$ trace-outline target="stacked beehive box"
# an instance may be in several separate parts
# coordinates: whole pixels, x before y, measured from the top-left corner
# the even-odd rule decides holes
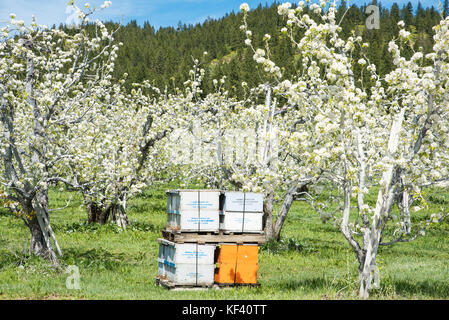
[[[166,279],[175,284],[186,286],[208,286],[212,284],[211,278],[213,280],[215,266],[214,261],[214,257],[215,245],[201,245],[197,243],[176,243],[168,241],[164,239],[158,239],[159,244],[158,273],[161,278]]]
[[[170,287],[209,287],[214,285],[257,285],[258,253],[258,244],[263,243],[265,239],[262,223],[263,209],[263,198],[262,194],[224,191],[216,190],[175,190],[167,192],[167,225],[162,234],[165,239],[159,239],[158,274],[156,278],[157,283]]]
[[[227,234],[241,233],[242,235],[263,233],[263,195],[255,193],[248,193],[228,191],[222,191],[222,197],[220,215],[220,229]],[[215,283],[222,285],[253,284],[257,284],[258,256],[258,246],[248,242],[248,238],[244,236],[239,243],[228,242],[219,246],[216,255],[217,267],[215,271]]]
[[[262,232],[263,202],[263,195],[256,193],[246,193],[240,192],[224,191],[222,194],[222,209],[220,212],[220,229],[226,232],[255,233]]]
[[[258,245],[250,244],[222,244],[218,246],[217,251],[216,266],[214,279],[216,284],[223,285],[228,285],[257,284],[258,258]]]
[[[172,191],[167,191],[167,227],[173,230],[184,232],[214,232],[219,230],[219,219],[220,197],[221,192],[218,190],[174,190]]]

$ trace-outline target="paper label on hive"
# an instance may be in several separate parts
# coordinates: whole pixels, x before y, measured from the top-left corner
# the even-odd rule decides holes
[[[194,278],[197,274],[196,272],[192,272],[185,274],[189,277]],[[198,280],[199,279],[204,278],[204,274],[198,273]]]
[[[204,252],[198,251],[184,251],[181,255],[186,258],[189,259],[200,259],[209,255]]]
[[[187,219],[187,222],[192,223],[198,224],[198,222],[202,225],[207,225],[211,223],[215,223],[216,221],[216,219],[214,219],[207,217],[191,217]]]
[[[242,222],[249,223],[250,223],[254,221],[255,219],[250,218],[252,217],[247,217],[243,218],[243,213],[241,217],[238,217],[234,218],[234,222],[236,222],[240,224],[244,223]]]
[[[200,207],[200,209],[209,209],[213,208],[213,203],[212,203],[208,201],[192,201],[188,203],[186,203],[186,207],[187,206],[192,209]]]

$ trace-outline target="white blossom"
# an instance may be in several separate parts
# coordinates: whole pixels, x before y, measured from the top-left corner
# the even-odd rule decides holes
[[[240,10],[243,12],[247,12],[251,9],[249,9],[249,5],[246,3],[242,3],[240,6]]]
[[[112,2],[110,1],[105,1],[101,7],[101,9],[104,9],[109,7],[110,5],[111,7]]]

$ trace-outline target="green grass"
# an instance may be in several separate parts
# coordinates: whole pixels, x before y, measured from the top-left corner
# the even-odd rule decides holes
[[[44,260],[28,255],[29,236],[28,231],[21,220],[4,211],[0,211],[0,299],[235,299],[357,299],[357,265],[354,254],[340,232],[330,223],[324,224],[306,203],[295,202],[285,224],[281,243],[268,243],[260,248],[258,276],[261,288],[232,288],[224,290],[189,291],[170,291],[155,285],[154,277],[158,274],[156,260],[158,249],[157,240],[165,224],[165,186],[147,192],[129,203],[128,210],[131,225],[126,232],[113,225],[87,225],[81,199],[76,193],[51,191],[50,198],[52,208],[64,207],[68,198],[73,197],[69,207],[52,213],[52,224],[64,255],[61,259],[62,271],[54,270]],[[428,230],[425,237],[421,237],[411,243],[403,243],[381,248],[378,259],[381,270],[381,289],[372,293],[372,299],[449,299],[449,223],[445,222],[439,226]],[[423,220],[441,205],[449,203],[449,194],[433,193],[429,209],[416,214],[414,223]],[[81,290],[70,290],[66,288],[66,280],[69,275],[63,272],[68,265],[75,265],[79,267],[81,278]],[[376,195],[372,194],[366,200],[374,200]]]

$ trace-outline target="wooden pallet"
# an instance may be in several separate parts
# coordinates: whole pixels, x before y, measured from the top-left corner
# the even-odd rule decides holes
[[[160,276],[156,276],[155,279],[156,285],[164,287],[169,290],[174,291],[187,290],[185,291],[192,290],[199,290],[222,289],[229,289],[233,287],[261,287],[260,283],[252,284],[248,284],[228,283],[230,284],[216,283],[208,286],[180,285],[176,284],[171,281],[167,279],[161,278]]]
[[[265,233],[226,233],[221,231],[217,233],[207,232],[191,232],[187,233],[165,228],[162,232],[162,236],[166,239],[173,242],[180,243],[238,243],[236,244],[252,243],[263,244],[266,240]]]
[[[208,285],[209,286],[203,285],[196,286],[192,285],[180,285],[173,282],[167,279],[162,278],[159,276],[155,276],[155,281],[157,286],[162,286],[170,290],[176,291],[177,290],[205,290],[210,289],[214,287],[214,284]]]
[[[230,287],[259,287],[262,285],[259,283],[216,283],[213,285],[221,288]]]

